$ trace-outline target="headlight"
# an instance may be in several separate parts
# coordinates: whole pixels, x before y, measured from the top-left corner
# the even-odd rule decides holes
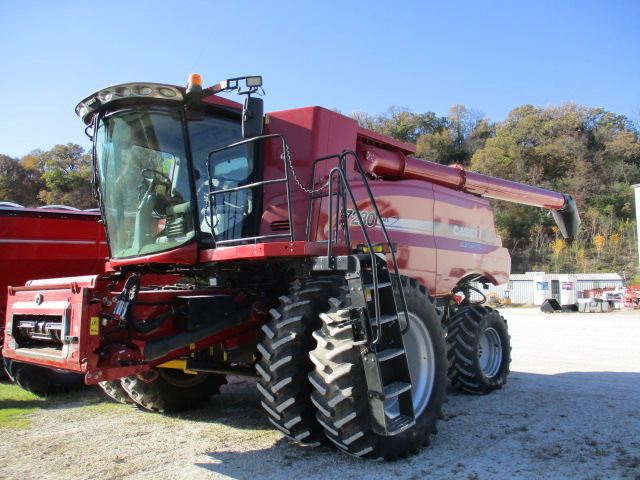
[[[88,97],[78,104],[76,108],[76,113],[82,118],[85,123],[89,123],[91,115],[101,107],[110,103],[114,103],[125,99],[146,98],[152,98],[171,101],[182,102],[184,97],[180,89],[173,86],[160,84],[142,83],[135,83],[131,84],[123,84],[105,88]]]

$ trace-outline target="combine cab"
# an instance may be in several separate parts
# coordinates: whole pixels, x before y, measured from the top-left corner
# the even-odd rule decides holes
[[[29,282],[27,287],[10,290],[4,355],[23,362],[83,373],[88,384],[99,383],[114,398],[160,412],[195,406],[217,392],[226,375],[256,375],[266,415],[286,436],[305,444],[331,444],[358,457],[391,459],[415,453],[435,429],[449,382],[468,393],[487,393],[503,386],[509,373],[510,345],[506,322],[494,309],[468,303],[472,282],[500,283],[507,282],[511,261],[496,232],[489,197],[551,209],[564,236],[574,236],[580,223],[572,197],[410,157],[414,147],[359,127],[354,120],[318,106],[263,114],[260,77],[234,78],[205,89],[193,75],[187,87],[135,82],[106,88],[82,100],[76,111],[92,131],[96,188],[110,248],[105,274]],[[61,326],[59,334],[39,335],[33,318]],[[218,95],[233,90],[245,96],[243,106]],[[147,280],[151,274],[160,276],[157,284]]]

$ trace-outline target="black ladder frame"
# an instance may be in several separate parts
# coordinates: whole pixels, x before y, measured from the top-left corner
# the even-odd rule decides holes
[[[338,158],[338,166],[332,169],[329,176],[328,193],[320,195],[310,194],[309,215],[312,203],[316,198],[329,197],[329,225],[326,256],[314,258],[313,270],[334,270],[344,271],[350,292],[351,304],[348,321],[352,326],[355,345],[360,345],[368,392],[369,409],[372,415],[372,429],[380,435],[396,435],[415,425],[410,370],[402,336],[410,329],[410,320],[394,249],[358,157],[353,151],[345,151],[340,155],[320,158],[314,164],[312,182],[315,176],[315,167],[318,161]],[[368,252],[345,256],[333,256],[333,245],[340,242],[340,229],[345,243],[350,247],[350,239],[348,230],[347,203],[352,204],[358,218],[363,219],[346,174],[346,156],[353,157],[370,202],[383,233],[397,282],[393,283],[386,257],[382,254],[375,253],[365,222],[359,221]],[[406,324],[403,330],[399,317],[396,299],[400,301]],[[310,231],[308,220],[307,227],[307,239]],[[337,201],[334,207],[334,197]]]

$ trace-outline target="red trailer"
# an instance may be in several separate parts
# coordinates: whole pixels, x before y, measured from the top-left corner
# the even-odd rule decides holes
[[[37,278],[53,278],[61,275],[72,276],[90,273],[98,274],[103,272],[108,251],[104,228],[100,221],[100,213],[96,211],[85,211],[63,206],[52,206],[37,208],[25,208],[19,205],[6,202],[0,202],[0,279],[0,339],[4,338],[4,329],[7,300],[7,290],[9,286],[24,286],[27,281]],[[23,387],[40,394],[51,393],[77,383],[75,376],[62,375],[49,369],[43,369],[21,363],[5,362],[9,374]],[[0,356],[3,351],[0,344]]]
[[[258,375],[262,402],[270,421],[288,437],[306,444],[332,444],[358,457],[391,459],[415,453],[436,427],[449,383],[467,392],[484,394],[501,387],[508,378],[511,348],[506,322],[496,310],[470,303],[471,282],[500,283],[507,281],[511,262],[496,230],[487,196],[550,209],[565,237],[574,236],[580,224],[574,199],[566,195],[413,158],[414,147],[359,127],[354,120],[317,106],[263,114],[260,77],[234,78],[205,89],[193,75],[187,88],[149,83],[128,83],[102,89],[81,101],[76,111],[92,131],[98,197],[110,247],[110,257],[104,274],[30,282],[26,287],[10,289],[4,354],[19,361],[84,373],[87,383],[98,383],[116,399],[130,399],[150,411],[178,410],[204,401],[224,383],[226,374]],[[243,107],[218,95],[231,89],[246,96]],[[154,287],[143,285],[151,273],[168,277]],[[167,279],[177,274],[183,279],[175,284]]]
[[[8,286],[22,286],[29,280],[39,278],[51,278],[103,272],[108,250],[103,226],[100,222],[100,213],[96,211],[83,211],[58,206],[54,208],[26,208],[0,201],[0,262],[2,266],[0,270],[0,312],[3,319],[7,299],[6,295]]]

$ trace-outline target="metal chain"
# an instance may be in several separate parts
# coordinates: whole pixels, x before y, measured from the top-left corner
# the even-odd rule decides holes
[[[288,164],[294,178],[297,184],[301,190],[308,194],[314,194],[320,192],[328,187],[331,179],[327,179],[326,183],[317,189],[311,190],[304,187],[299,179],[293,166],[288,144],[287,143],[285,147],[285,151],[282,155]]]

